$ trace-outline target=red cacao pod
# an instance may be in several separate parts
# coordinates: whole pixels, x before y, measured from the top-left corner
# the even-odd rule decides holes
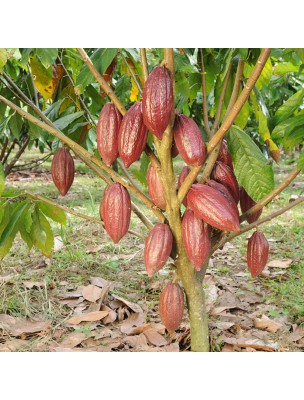
[[[118,137],[120,125],[122,120],[122,116],[114,104],[110,103],[106,103],[102,109],[99,115],[96,132],[97,140],[97,144],[98,150],[103,160],[107,166],[110,166],[117,158],[119,154],[118,151]]]
[[[166,202],[164,190],[162,185],[161,180],[156,170],[152,164],[150,164],[147,174],[147,178],[148,190],[150,196],[154,204],[161,209],[165,210],[166,208]]]
[[[190,171],[190,168],[188,166],[184,166],[179,176],[178,181],[178,188],[179,190],[182,184],[185,180]],[[183,203],[186,208],[187,206],[187,196],[185,196],[185,197],[182,203]],[[197,183],[196,179],[194,183]]]
[[[258,276],[263,270],[266,265],[268,258],[269,250],[269,246],[268,242],[266,238],[262,232],[257,231],[253,233],[253,234],[248,241],[247,250],[247,264],[250,271],[252,277]]]
[[[212,179],[222,184],[227,187],[234,199],[237,204],[239,201],[239,187],[235,176],[233,171],[227,165],[222,162],[217,161],[212,171],[211,176]]]
[[[224,139],[222,142],[218,157],[217,156],[217,161],[223,162],[225,164],[230,167],[233,172],[233,166],[232,157],[228,149],[227,141]]]
[[[179,153],[174,140],[172,142],[171,153],[171,157],[173,158],[177,157],[177,156]]]
[[[56,152],[53,157],[51,168],[51,172],[53,181],[59,192],[64,197],[72,185],[74,179],[75,167],[73,158],[70,153],[68,149],[64,147],[60,147]]]
[[[162,139],[163,134],[169,122],[173,105],[173,87],[169,72],[166,67],[156,67],[149,76],[145,84],[142,96],[142,106],[144,123],[148,128],[158,139]]]
[[[187,196],[188,207],[192,209],[198,218],[200,218],[210,225],[221,230],[237,232],[240,230],[239,219],[238,214],[235,209],[223,195],[217,190],[207,185],[195,184],[190,189]]]
[[[243,187],[241,187],[240,190],[240,204],[242,212],[243,213],[244,213],[257,204],[247,193]],[[261,209],[250,215],[246,216],[246,219],[248,223],[252,223],[256,221],[260,216],[261,215],[263,210]]]
[[[182,114],[176,116],[175,120],[174,129],[174,140],[177,148],[181,156],[185,163],[191,166],[198,166],[202,164],[206,157],[206,147],[202,137],[201,131],[197,125],[194,120]]]
[[[118,147],[119,154],[125,166],[128,167],[134,162],[140,158],[140,156],[146,145],[148,130],[144,124],[143,120],[143,116],[141,110],[141,102],[135,102],[132,106],[127,112],[124,116],[121,123],[119,132]]]
[[[219,191],[229,202],[233,208],[235,208],[236,213],[239,214],[237,205],[233,197],[227,187],[220,183],[216,181],[211,179],[205,184]]]
[[[103,206],[102,215],[103,213],[104,226],[107,232],[112,239],[114,243],[118,243],[122,237],[126,234],[129,228],[131,213],[131,201],[130,196],[128,192],[121,184],[116,182],[107,187],[104,194],[103,201],[102,199]]]
[[[159,311],[161,319],[163,323],[166,327],[169,332],[173,332],[177,329],[181,322],[183,317],[184,305],[184,295],[183,291],[178,283],[169,282],[162,291],[160,296]]]
[[[144,260],[148,276],[151,276],[162,268],[165,264],[172,250],[173,238],[171,231],[168,225],[159,223],[154,226],[154,227],[149,233],[145,242],[144,255]]]
[[[196,270],[200,271],[203,266],[204,262],[208,259],[210,252],[211,245],[210,234],[210,228],[204,221],[197,217],[191,209],[187,209],[183,216],[182,223],[182,238],[185,249],[189,259],[193,264]]]
[[[103,222],[104,220],[104,195],[101,201],[99,209],[100,218]]]

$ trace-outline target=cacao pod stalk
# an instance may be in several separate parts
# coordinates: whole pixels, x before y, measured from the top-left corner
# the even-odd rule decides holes
[[[247,264],[251,274],[253,278],[261,274],[266,265],[268,259],[269,251],[269,245],[267,240],[263,233],[259,231],[255,231],[248,241],[247,250]]]
[[[192,209],[198,218],[200,218],[210,225],[220,230],[236,232],[240,231],[239,219],[238,214],[235,209],[223,195],[215,189],[207,185],[199,184],[194,184],[190,189],[187,196],[188,207]]]
[[[118,243],[122,237],[126,234],[129,228],[131,213],[131,201],[130,196],[127,190],[119,183],[116,182],[107,187],[104,193],[104,196],[101,205],[100,214],[104,221],[104,225],[105,229],[109,235],[112,239],[114,243]]]
[[[236,203],[236,205],[239,201],[239,187],[235,176],[233,171],[232,171],[230,167],[223,163],[224,162],[217,161],[212,171],[211,175],[211,179],[212,179],[218,182],[227,187],[234,199]]]
[[[144,123],[152,133],[154,135],[161,140],[164,132],[169,123],[173,104],[173,86],[169,71],[166,67],[155,67],[146,81],[145,84],[142,96],[142,107]]]
[[[173,241],[173,237],[170,229],[168,225],[159,223],[154,226],[154,227],[149,233],[145,242],[144,253],[144,260],[148,276],[151,276],[162,268],[165,264],[172,250]]]
[[[172,333],[177,329],[181,322],[183,317],[184,305],[184,295],[183,291],[178,283],[169,282],[162,291],[160,296],[159,311],[161,319],[163,323],[166,327],[169,332]]]
[[[73,158],[70,153],[68,149],[64,147],[60,147],[56,152],[53,157],[51,168],[52,179],[59,192],[63,196],[65,196],[69,190],[72,184],[74,179],[75,167]]]

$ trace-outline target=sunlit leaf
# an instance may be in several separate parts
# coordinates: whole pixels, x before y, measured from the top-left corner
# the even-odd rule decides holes
[[[41,94],[46,101],[52,98],[53,90],[53,86],[52,82],[53,72],[52,67],[46,68],[42,65],[42,64],[36,57],[32,57],[30,62],[31,70],[33,75],[34,83],[37,89]]]
[[[277,140],[281,142],[283,138],[289,136],[290,133],[296,128],[301,126],[304,127],[304,114],[300,114],[298,115],[290,118],[282,122],[275,127],[271,135],[272,139]]]
[[[36,51],[36,53],[40,60],[42,64],[46,69],[50,67],[55,61],[57,57],[58,53],[58,49],[56,48],[37,48]]]
[[[41,201],[40,201],[36,203],[38,205],[40,210],[49,218],[63,225],[66,225],[66,215],[64,211],[54,205],[49,204]]]
[[[52,250],[54,246],[54,238],[52,230],[50,225],[48,221],[42,212],[40,212],[38,207],[35,207],[32,217],[33,221],[30,234],[33,244],[39,249],[40,249],[45,256],[50,257]]]
[[[304,93],[304,89],[301,89],[292,96],[284,103],[279,107],[275,114],[275,119],[276,123],[279,123],[293,114],[295,110],[297,110],[303,103]]]

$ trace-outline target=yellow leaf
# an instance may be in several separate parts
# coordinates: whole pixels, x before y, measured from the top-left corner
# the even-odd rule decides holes
[[[38,61],[36,57],[32,57],[30,61],[31,70],[33,75],[34,81],[34,83],[38,91],[40,92],[44,99],[46,101],[52,98],[53,90],[53,81],[52,83],[53,76],[53,72],[52,67],[51,67],[47,69]]]
[[[136,84],[133,79],[132,77],[131,79],[132,87],[130,97],[130,101],[135,102],[137,101],[139,92],[138,88]]]

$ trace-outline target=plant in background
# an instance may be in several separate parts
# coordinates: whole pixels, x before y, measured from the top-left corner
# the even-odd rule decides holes
[[[285,188],[304,168],[304,155],[300,154],[297,165],[285,180],[275,187],[271,157],[278,163],[281,144],[286,151],[303,143],[304,122],[302,109],[304,93],[297,83],[303,78],[300,66],[303,56],[299,49],[262,49],[148,49],[86,49],[24,49],[13,53],[6,50],[6,61],[0,72],[0,78],[4,85],[0,91],[1,119],[11,112],[29,127],[30,137],[42,138],[56,150],[60,141],[107,183],[99,209],[102,223],[115,244],[128,232],[145,239],[144,260],[149,277],[157,272],[170,260],[173,278],[163,290],[160,297],[160,315],[169,332],[176,330],[183,316],[185,294],[190,322],[192,351],[209,351],[208,325],[203,282],[211,255],[228,241],[263,224],[302,202],[303,197],[270,215],[260,219],[263,208]],[[52,201],[31,193],[4,192],[3,177],[1,181],[2,196],[0,214],[0,257],[6,255],[18,230],[29,247],[36,246],[46,255],[50,255],[54,239],[47,217],[65,224],[65,214]],[[268,243],[262,231],[254,232],[248,243],[248,266],[252,276],[258,276],[266,265],[268,254]],[[57,152],[64,153],[60,158],[55,154],[52,168],[54,182],[64,196],[74,180],[68,150],[60,148]],[[131,210],[149,231],[145,236],[129,229]],[[177,178],[173,158],[178,154],[186,164]],[[291,89],[285,90],[289,83],[279,77],[290,72],[296,76]],[[132,174],[148,188],[149,197],[135,182]],[[21,77],[31,80],[31,90],[24,90]],[[153,214],[153,221],[149,219],[138,200]],[[17,79],[10,77],[12,66],[19,72]],[[293,68],[284,73],[287,58]],[[272,96],[279,89],[282,93],[282,97]],[[135,168],[133,163],[139,159],[141,166]],[[76,214],[73,210],[60,207],[66,211]],[[243,214],[239,215],[238,201]]]

